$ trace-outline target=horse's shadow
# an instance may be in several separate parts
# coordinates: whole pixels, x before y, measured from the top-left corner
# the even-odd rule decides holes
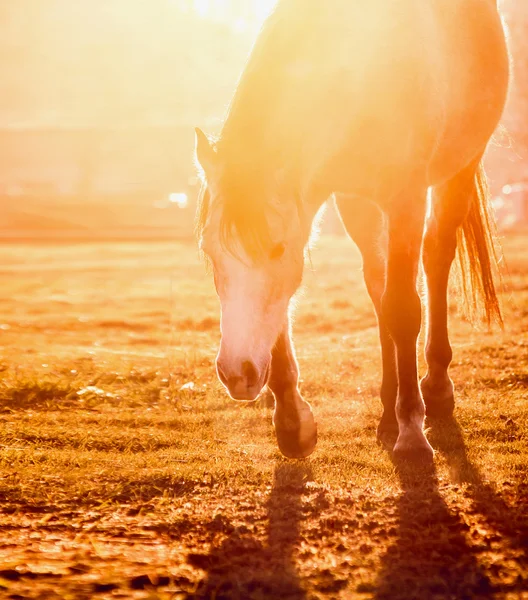
[[[214,548],[207,557],[206,564],[200,565],[207,573],[192,598],[214,598],[218,600],[248,600],[252,598],[287,598],[291,600],[302,600],[307,598],[295,566],[294,551],[300,539],[300,522],[302,518],[302,496],[305,491],[305,483],[312,479],[311,467],[307,463],[291,464],[281,462],[275,467],[273,487],[267,503],[267,522],[266,539],[264,543],[246,531],[242,532],[235,530],[219,546]]]
[[[452,480],[461,484],[467,484],[467,491],[472,503],[472,510],[486,522],[488,529],[494,530],[496,534],[491,533],[490,540],[497,536],[505,542],[518,556],[525,564],[528,559],[528,507],[526,501],[526,493],[528,489],[528,482],[506,482],[518,489],[513,501],[507,502],[504,498],[504,494],[499,494],[493,485],[489,483],[479,470],[471,461],[468,456],[462,431],[454,418],[434,424],[432,442],[445,456],[449,464]],[[526,584],[524,590],[528,589]]]
[[[479,471],[469,459],[461,430],[455,419],[432,421],[430,438],[434,447],[446,457],[453,479],[467,490],[470,506],[464,508],[464,515],[460,514],[455,499],[449,506],[440,493],[435,467],[419,468],[394,462],[404,491],[396,507],[399,524],[397,541],[388,550],[382,560],[382,567],[377,580],[375,598],[379,600],[424,599],[439,597],[466,598],[487,598],[498,592],[515,592],[525,588],[521,580],[503,586],[492,580],[483,568],[479,555],[490,550],[495,536],[504,541],[522,561],[526,560],[527,536],[527,516],[523,509],[508,505],[484,479]],[[470,536],[472,518],[485,521],[494,533],[474,541]]]

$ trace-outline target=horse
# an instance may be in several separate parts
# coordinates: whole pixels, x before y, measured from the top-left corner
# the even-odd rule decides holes
[[[212,267],[221,307],[221,343],[216,361],[217,375],[233,399],[255,400],[267,383],[275,398],[273,422],[280,451],[288,458],[306,458],[316,449],[317,427],[312,410],[299,391],[299,370],[291,334],[291,300],[302,281],[305,252],[315,214],[333,196],[345,228],[362,253],[364,279],[378,318],[382,360],[381,401],[384,409],[376,434],[399,459],[431,462],[435,454],[424,432],[424,417],[449,417],[454,411],[454,386],[448,371],[453,356],[448,333],[448,283],[457,248],[467,289],[467,306],[476,306],[479,299],[489,322],[502,317],[494,277],[496,258],[493,235],[493,217],[483,164],[484,153],[500,120],[507,97],[510,73],[506,34],[496,0],[279,0],[260,32],[236,88],[219,136],[214,139],[196,128],[196,160],[203,179],[197,218],[198,244]],[[422,301],[419,291],[419,266],[424,265],[426,296],[426,376],[418,380],[417,342],[421,326]]]

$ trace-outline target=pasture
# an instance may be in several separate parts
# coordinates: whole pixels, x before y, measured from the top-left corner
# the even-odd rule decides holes
[[[311,254],[294,328],[304,396],[313,406],[319,425],[319,447],[306,461],[285,461],[277,450],[267,404],[230,401],[217,381],[213,365],[218,343],[218,306],[212,283],[192,243],[6,244],[0,246],[0,598],[11,598],[277,599],[370,598],[382,600],[489,598],[505,599],[528,598],[528,238],[518,235],[503,240],[508,269],[503,295],[506,331],[474,329],[460,312],[461,299],[453,295],[450,313],[454,360],[451,372],[457,388],[456,421],[426,423],[436,455],[434,470],[397,468],[374,436],[382,405],[378,397],[381,370],[376,319],[364,287],[358,253],[348,239],[323,237]]]

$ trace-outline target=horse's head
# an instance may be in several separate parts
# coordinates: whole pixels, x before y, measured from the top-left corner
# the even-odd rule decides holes
[[[200,246],[212,265],[216,289],[221,303],[221,343],[216,365],[219,377],[233,398],[254,400],[267,382],[270,371],[272,351],[279,335],[287,325],[290,300],[301,283],[304,260],[303,254],[304,240],[299,209],[295,201],[279,202],[272,192],[263,194],[254,185],[254,196],[250,191],[251,185],[226,184],[222,155],[217,153],[203,133],[197,130],[197,158],[206,175],[199,221]],[[266,195],[265,202],[259,202]]]

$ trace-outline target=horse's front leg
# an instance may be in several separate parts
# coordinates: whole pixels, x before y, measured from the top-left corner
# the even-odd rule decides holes
[[[417,357],[417,340],[421,325],[421,304],[416,285],[425,218],[426,190],[425,185],[422,190],[416,189],[410,199],[394,198],[389,216],[388,260],[386,286],[382,301],[382,312],[396,349],[396,362],[398,378],[398,390],[396,404],[396,413],[399,429],[398,437],[394,450],[396,456],[406,458],[432,460],[433,451],[423,432],[425,409],[418,382]]]
[[[283,455],[289,458],[306,458],[314,451],[317,441],[317,428],[310,405],[302,397],[298,388],[299,371],[292,343],[288,324],[286,324],[283,331],[280,335],[272,352],[271,371],[268,385],[275,397],[275,408],[273,420],[279,447]]]

